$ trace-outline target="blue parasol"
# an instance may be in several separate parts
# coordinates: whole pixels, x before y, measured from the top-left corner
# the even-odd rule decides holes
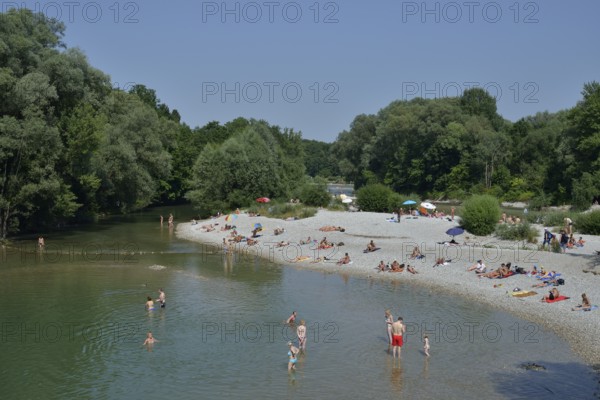
[[[446,234],[453,236],[460,235],[464,233],[464,229],[459,227],[453,227],[455,228],[451,228],[446,231]]]
[[[407,200],[402,203],[404,205],[412,205],[416,204],[416,201],[411,200]]]

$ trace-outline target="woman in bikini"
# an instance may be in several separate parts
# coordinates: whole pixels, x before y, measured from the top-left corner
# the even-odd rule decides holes
[[[387,330],[388,342],[391,346],[392,342],[392,331],[393,317],[390,310],[386,310],[385,313],[385,319]]]
[[[297,362],[297,355],[299,351],[295,346],[293,346],[292,342],[288,342],[288,348],[289,346],[288,355],[288,371],[296,370],[295,369],[295,365]]]
[[[151,297],[149,295],[147,298],[147,301],[145,305],[146,310],[148,310],[149,311],[154,310],[154,303]]]

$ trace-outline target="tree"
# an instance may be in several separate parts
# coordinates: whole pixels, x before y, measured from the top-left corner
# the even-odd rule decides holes
[[[299,143],[299,135],[292,132],[282,133],[275,127],[271,127],[263,121],[251,120],[249,126],[241,132],[235,134],[221,144],[210,143],[203,149],[194,164],[190,191],[185,195],[197,208],[206,213],[247,205],[258,197],[285,198],[289,196],[291,187],[301,181],[304,172],[301,160],[299,169],[290,165],[296,163],[292,143]]]
[[[583,98],[572,111],[570,115],[570,119],[573,124],[572,136],[574,140],[577,157],[576,161],[580,169],[580,173],[587,172],[591,172],[600,168],[600,83],[595,82],[586,83],[582,92]]]
[[[475,87],[465,90],[460,98],[461,107],[469,114],[482,116],[488,119],[492,124],[495,130],[499,130],[503,122],[501,117],[497,113],[496,99],[493,97],[486,91],[482,88]]]
[[[176,134],[173,126],[163,124],[156,111],[133,96],[125,93],[115,92],[106,113],[110,116],[104,136],[91,161],[93,172],[102,181],[98,193],[98,202],[104,207],[124,211],[140,209],[150,204],[158,195],[161,184],[171,176],[171,156],[167,150],[169,142]]]
[[[5,239],[10,231],[17,230],[20,223],[36,212],[45,209],[47,214],[57,217],[70,217],[78,206],[75,202],[67,186],[63,185],[54,168],[61,150],[60,136],[57,129],[48,125],[40,114],[29,109],[22,120],[9,116],[3,116],[0,120],[0,165],[2,176],[0,183],[0,238]]]

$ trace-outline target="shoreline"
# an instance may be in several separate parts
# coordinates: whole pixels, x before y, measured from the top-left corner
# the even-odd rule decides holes
[[[600,310],[584,312],[570,310],[580,303],[581,294],[586,293],[593,304],[600,305],[600,278],[595,267],[599,260],[596,251],[600,250],[600,236],[574,234],[578,239],[581,235],[586,242],[583,248],[568,250],[566,254],[538,251],[536,245],[523,246],[523,242],[503,241],[491,236],[481,237],[465,234],[455,237],[460,246],[443,245],[439,243],[450,240],[446,230],[459,224],[443,219],[420,217],[415,219],[403,217],[400,223],[387,221],[391,216],[385,213],[331,211],[320,210],[314,217],[291,221],[241,214],[229,223],[223,218],[176,224],[177,238],[203,243],[213,251],[223,252],[222,239],[229,235],[230,231],[219,231],[220,227],[226,224],[236,225],[239,235],[250,236],[255,223],[260,223],[264,228],[256,246],[248,246],[244,243],[235,246],[235,252],[261,257],[281,265],[381,280],[398,280],[465,297],[470,300],[486,304],[519,317],[544,326],[569,343],[573,350],[589,365],[600,364],[600,343],[596,339],[600,334]],[[566,282],[557,289],[571,299],[547,305],[539,300],[550,288],[530,288],[541,281],[526,275],[517,275],[502,279],[478,278],[474,272],[467,272],[466,268],[474,264],[478,259],[482,259],[490,271],[507,261],[531,271],[533,265],[542,266],[549,271],[557,271]],[[394,260],[414,266],[419,274],[377,272],[376,267],[380,260],[390,264]],[[314,244],[299,245],[308,238],[320,240],[324,237],[341,246],[317,251]],[[515,287],[538,292],[534,296],[522,298],[511,297],[510,293]],[[414,246],[419,246],[425,258],[420,260],[408,259]],[[362,253],[372,238],[381,249],[372,253]],[[320,232],[319,228],[326,225],[342,226],[346,231]],[[432,268],[438,256],[453,260],[449,265]],[[339,266],[334,262],[348,252],[353,263]],[[200,226],[219,223],[214,231],[206,232]],[[274,245],[281,241],[290,242],[289,246],[278,248]],[[331,261],[312,262],[316,257],[328,257]],[[274,228],[285,228],[281,235],[274,235]],[[293,262],[296,256],[306,256],[306,261]],[[539,225],[540,237],[543,228]]]

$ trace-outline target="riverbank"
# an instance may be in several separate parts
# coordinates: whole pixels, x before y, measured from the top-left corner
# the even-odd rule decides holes
[[[176,233],[179,238],[205,243],[215,250],[222,249],[222,239],[230,233],[219,229],[227,223],[235,225],[240,234],[248,237],[257,222],[264,226],[256,246],[247,246],[243,243],[234,246],[236,251],[260,256],[275,262],[302,268],[363,276],[372,279],[398,280],[423,285],[491,305],[542,325],[554,331],[571,344],[575,351],[589,364],[600,364],[600,343],[596,339],[600,333],[600,310],[585,312],[574,312],[570,309],[580,303],[582,293],[586,293],[593,304],[600,305],[599,270],[595,268],[599,261],[596,251],[600,251],[600,237],[580,234],[586,242],[584,247],[570,250],[563,254],[534,250],[535,246],[499,240],[495,237],[457,236],[458,247],[441,243],[452,239],[444,232],[458,223],[444,219],[403,217],[400,223],[388,222],[389,214],[337,212],[321,210],[316,216],[300,220],[286,221],[240,214],[232,222],[226,222],[225,218],[178,224]],[[479,278],[473,273],[465,270],[481,258],[491,271],[505,261],[531,270],[534,265],[559,272],[566,284],[557,288],[571,299],[551,304],[541,303],[540,298],[548,292],[547,288],[531,288],[540,280],[524,275],[517,275],[504,279]],[[390,264],[393,260],[415,266],[419,274],[378,272],[376,267],[380,260]],[[300,245],[310,237],[320,241],[324,236],[337,245],[330,249],[317,250],[314,244]],[[537,291],[535,296],[519,298],[510,295],[514,288]],[[408,259],[415,246],[419,246],[425,258],[418,260]],[[323,232],[318,229],[327,225],[342,226],[346,231]],[[341,266],[334,262],[347,252],[353,263]],[[381,249],[371,253],[362,253],[371,239]],[[447,266],[433,267],[435,260],[440,257],[453,260]],[[219,223],[214,231],[208,232],[201,229],[202,225]],[[274,228],[283,228],[284,232],[278,236],[274,234]],[[276,242],[289,242],[290,246],[276,247]],[[332,259],[314,262],[318,257]],[[541,240],[542,227],[538,226]],[[306,258],[302,261],[296,261],[298,257]]]

